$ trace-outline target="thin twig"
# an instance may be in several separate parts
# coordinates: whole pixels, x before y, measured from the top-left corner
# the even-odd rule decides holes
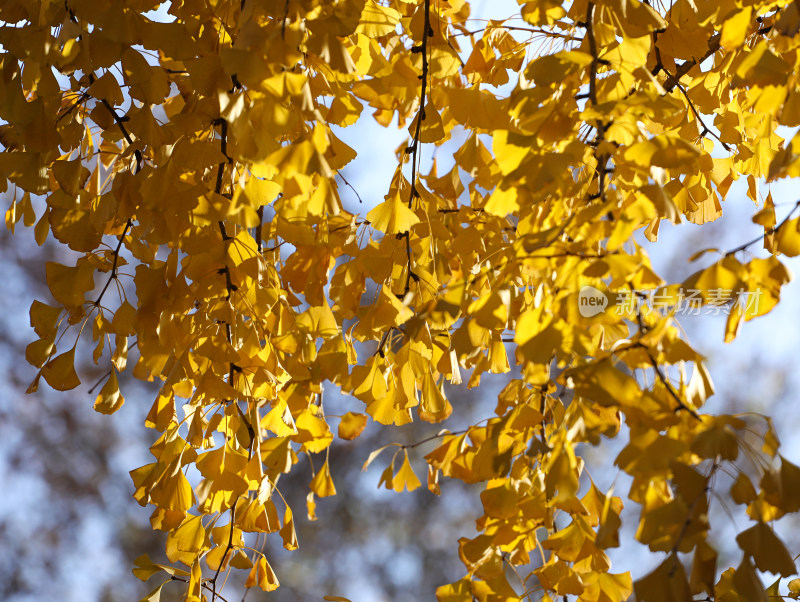
[[[677,404],[676,412],[681,410],[686,411],[692,415],[697,420],[701,422],[703,421],[697,412],[685,403],[666,377],[654,356],[648,346],[641,344],[658,378],[671,396]],[[644,335],[648,331],[643,322],[641,311],[637,311],[637,319],[640,335]]]
[[[411,153],[411,172],[409,198],[407,204],[409,209],[413,208],[414,199],[419,196],[416,189],[418,154],[420,142],[421,126],[426,117],[425,109],[428,80],[429,61],[428,56],[428,39],[433,33],[430,23],[430,0],[424,0],[424,13],[422,39],[421,45],[413,48],[412,52],[421,54],[422,60],[422,68],[420,77],[421,83],[419,106],[414,134],[411,144],[406,149],[406,153]],[[418,279],[412,270],[412,254],[409,230],[404,233],[407,262],[406,276],[403,297],[410,291],[411,278]]]
[[[119,256],[121,248],[126,236],[133,225],[132,218],[128,218],[125,225],[123,232],[114,251],[112,269],[108,279],[93,305],[98,307],[111,282],[117,278],[117,272]],[[113,106],[105,99],[99,99],[101,103],[108,110],[129,146],[134,146],[134,141],[124,124],[121,117],[117,113]],[[134,155],[136,163],[134,170],[134,175],[138,174],[143,167],[143,155],[140,149],[134,149]],[[88,73],[88,79],[91,85],[97,80],[92,73]]]
[[[281,28],[281,36],[282,40],[285,40],[285,33],[286,23],[288,19],[289,8],[290,0],[285,0],[284,13]]]
[[[220,126],[220,149],[225,158],[218,166],[215,187],[215,193],[219,196],[222,192],[225,165],[234,162],[227,152],[228,123],[225,119],[219,118],[213,123]],[[230,269],[226,262],[219,272],[225,275],[226,285],[226,300],[231,304],[231,295],[239,289],[232,281]],[[249,420],[236,402],[232,399],[240,418],[247,428],[250,439],[248,448],[251,454],[255,438],[255,432]],[[234,388],[236,372],[241,372],[241,368],[232,362],[229,362],[228,379],[229,386]],[[224,244],[229,244],[233,239],[227,232],[224,220],[218,220],[218,226]],[[229,321],[225,321],[226,338],[229,345],[233,346],[232,328]],[[259,226],[258,237],[258,245],[259,251],[261,246]],[[263,218],[263,207],[262,209],[261,215]]]
[[[593,28],[594,3],[589,2],[587,6],[586,21],[584,25],[586,29],[586,35],[592,60],[590,67],[590,73],[588,99],[594,107],[598,104],[597,89],[598,66],[603,63],[599,57],[598,50]],[[589,199],[598,198],[605,202],[605,193],[606,179],[609,169],[607,165],[609,157],[606,153],[597,154],[596,150],[603,138],[610,123],[597,119],[594,126],[597,131],[593,145],[595,149],[595,158],[597,162],[596,172],[598,177],[598,191],[596,195],[589,195]]]
[[[215,602],[217,597],[223,598],[217,594],[216,589],[217,581],[223,566],[224,566],[227,555],[233,548],[233,533],[235,525],[235,510],[238,499],[234,501],[231,507],[230,529],[228,542],[214,576],[211,580],[212,602]]]
[[[258,254],[261,254],[262,248],[262,233],[264,213],[264,207],[260,206],[257,211],[257,215],[259,219],[259,223],[256,229],[255,236],[255,240]]]
[[[798,200],[794,206],[784,219],[777,225],[765,231],[763,235],[757,237],[725,253],[726,257],[746,249],[750,246],[762,240],[767,236],[776,232],[789,221],[791,217],[800,206],[800,200]]]
[[[342,172],[337,172],[336,175],[341,178],[344,183],[351,189],[356,196],[358,200],[358,202],[363,204],[363,201],[359,194],[356,190],[350,183],[341,173]]]
[[[545,30],[546,29],[503,25],[486,26],[485,28],[472,31],[465,31],[460,33],[452,34],[455,37],[459,37],[467,35],[474,35],[496,29],[502,29],[510,31],[518,31],[544,35],[550,37],[561,38],[570,41],[581,41],[581,39],[570,35],[558,32]]]
[[[443,432],[433,435],[411,444],[402,444],[398,447],[403,450],[412,449],[421,445],[442,437],[450,435],[458,436],[469,432],[469,428],[466,428],[458,431],[448,432]]]
[[[93,303],[94,306],[99,306],[102,299],[109,287],[111,282],[117,278],[118,261],[122,245],[128,232],[132,226],[132,221],[130,217],[126,223],[123,231],[119,238],[118,243],[113,253],[113,260],[111,272],[103,288],[97,298]]]

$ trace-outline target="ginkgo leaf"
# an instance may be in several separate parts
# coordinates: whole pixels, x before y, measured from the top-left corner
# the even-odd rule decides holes
[[[384,487],[388,490],[394,489],[393,478],[394,480],[394,462],[396,455],[392,458],[392,461],[381,474],[377,487],[379,488]],[[401,488],[402,491],[402,485]]]
[[[161,591],[164,585],[165,585],[173,580],[170,579],[165,581],[160,584],[148,594],[141,599],[140,602],[160,602],[161,598]]]
[[[361,15],[359,23],[356,32],[363,34],[370,38],[378,37],[393,32],[401,17],[400,13],[393,8],[380,5],[372,0],[367,0]]]
[[[366,219],[377,229],[387,234],[399,234],[410,231],[411,227],[420,222],[417,216],[400,197],[399,192],[387,198],[385,201],[367,213]]]
[[[773,53],[766,42],[762,40],[757,43],[750,52],[745,55],[739,64],[732,81],[732,86],[753,85],[778,85],[784,80],[791,67],[785,60]]]
[[[36,300],[34,300],[30,309],[30,323],[37,335],[41,338],[50,338],[55,333],[59,318],[63,310],[59,307],[53,307]]]
[[[660,135],[643,142],[639,142],[629,147],[624,153],[625,159],[637,165],[648,168],[655,166],[667,168],[678,168],[698,159],[700,152],[695,146],[678,137],[665,135]]]
[[[328,462],[326,461],[322,468],[318,470],[311,482],[310,485],[311,490],[319,497],[326,497],[336,495],[336,489],[332,479]]]
[[[750,480],[744,473],[740,473],[737,477],[730,489],[731,497],[736,504],[748,504],[756,498],[757,493]]]
[[[56,300],[68,307],[75,307],[80,305],[84,302],[86,293],[94,287],[93,268],[89,263],[82,263],[75,267],[71,267],[53,262],[47,262],[46,269],[48,286]]]
[[[560,530],[542,542],[542,547],[549,550],[553,550],[556,555],[563,560],[572,562],[581,559],[587,553],[583,545],[590,536],[585,524],[582,520],[577,519],[565,528]]]
[[[762,571],[767,571],[787,577],[796,573],[797,569],[791,555],[782,542],[774,533],[772,529],[763,522],[758,522],[753,526],[739,534],[736,539],[740,547],[753,558],[756,567]]]
[[[283,525],[279,533],[283,541],[284,548],[291,551],[297,549],[298,545],[296,533],[294,525],[293,516],[291,510],[288,506],[285,512]]]
[[[363,431],[367,423],[367,417],[362,414],[358,414],[351,412],[347,412],[342,418],[339,424],[338,433],[339,437],[346,440],[352,440],[358,437]]]
[[[637,600],[645,602],[670,602],[676,600],[688,600],[692,599],[684,568],[677,555],[671,554],[653,571],[634,583],[634,589]]]
[[[205,562],[211,570],[215,571],[219,568],[225,568],[231,558],[231,554],[232,550],[229,550],[225,544],[215,546],[210,552],[208,552],[205,557]],[[252,563],[248,568],[252,568]]]
[[[483,505],[485,514],[489,516],[505,519],[509,519],[517,514],[517,505],[521,499],[510,483],[504,482],[488,488],[481,493],[481,501]]]
[[[621,602],[628,600],[633,591],[633,584],[631,576],[629,572],[618,574],[603,572],[588,575],[583,579],[585,586],[584,592],[581,594],[581,598],[593,602]]]
[[[99,78],[94,81],[88,89],[88,93],[97,98],[104,100],[112,105],[122,104],[124,97],[120,88],[119,84],[113,74],[109,70]]]
[[[598,529],[595,543],[599,548],[604,549],[620,546],[619,531],[621,524],[620,516],[623,505],[620,498],[612,496],[610,491],[604,501],[602,510],[599,519],[600,524]]]
[[[26,347],[25,356],[27,361],[32,365],[40,369],[57,350],[55,345],[51,340],[43,339],[38,339],[32,342]]]
[[[800,218],[795,218],[781,225],[776,234],[775,242],[777,250],[786,255],[792,257],[797,256],[800,252]]]
[[[414,473],[409,461],[407,450],[404,454],[404,460],[401,467],[393,477],[391,482],[394,490],[398,492],[402,491],[404,488],[409,491],[413,491],[421,486],[421,483]]]
[[[252,561],[248,557],[243,550],[238,550],[231,560],[231,566],[238,569],[251,569],[253,565]]]
[[[443,124],[442,119],[432,102],[428,102],[423,110],[420,111],[409,126],[408,130],[413,139],[418,137],[419,142],[424,143],[433,143],[441,141],[446,136]],[[417,134],[417,127],[420,132]]]
[[[312,336],[328,338],[339,334],[340,329],[335,317],[329,306],[325,303],[324,305],[316,307],[311,307],[300,315],[297,319],[296,324]]]
[[[296,434],[297,430],[294,419],[285,400],[280,400],[277,405],[268,412],[261,421],[261,426],[272,431],[277,437],[283,437]]]
[[[276,590],[280,584],[271,566],[267,561],[265,556],[260,555],[250,572],[245,583],[246,588],[258,587],[264,591],[268,592]]]
[[[171,473],[165,474],[159,482],[152,489],[150,493],[152,501],[162,507],[168,510],[181,511],[185,512],[191,508],[195,500],[191,485],[177,464]]]
[[[392,444],[388,444],[381,447],[371,452],[362,467],[362,471],[366,471],[370,464],[386,449],[392,446]]]
[[[752,25],[752,9],[748,7],[740,11],[734,12],[732,16],[723,23],[720,44],[724,47],[729,49],[739,47],[743,44],[747,33]]]
[[[75,354],[76,348],[74,347],[69,350],[59,355],[52,359],[43,367],[41,372],[48,384],[53,388],[60,391],[65,391],[73,389],[78,386],[81,382],[75,370]]]
[[[745,555],[740,564],[736,569],[732,580],[736,592],[740,597],[749,601],[760,602],[768,602],[768,597],[764,585],[755,570],[749,556]]]
[[[703,592],[713,596],[716,577],[716,569],[718,556],[715,549],[705,542],[701,542],[696,549],[692,566],[690,581],[691,590],[694,595]]]
[[[296,419],[297,433],[292,439],[303,444],[303,449],[313,453],[319,453],[328,447],[333,440],[333,436],[327,423],[322,417],[317,416],[310,410],[304,410]]]
[[[99,412],[105,414],[111,414],[117,411],[124,403],[124,398],[120,392],[116,370],[112,369],[109,378],[102,388],[94,404],[94,409]]]
[[[453,409],[450,403],[445,397],[440,387],[436,385],[433,377],[430,373],[426,373],[420,395],[421,399],[419,408],[420,418],[429,422],[437,422],[445,419],[451,414]]]
[[[307,517],[309,521],[313,522],[318,520],[316,513],[316,503],[315,496],[314,492],[309,492],[306,497],[306,501]]]
[[[389,391],[387,383],[379,362],[376,358],[372,358],[368,366],[358,366],[352,371],[351,380],[354,385],[353,395],[362,400],[368,403],[375,400],[381,400],[387,397]]]
[[[135,559],[133,572],[136,577],[143,581],[146,581],[155,574],[160,571],[164,571],[171,576],[187,576],[189,573],[185,570],[158,563],[154,563],[147,554],[143,554]]]

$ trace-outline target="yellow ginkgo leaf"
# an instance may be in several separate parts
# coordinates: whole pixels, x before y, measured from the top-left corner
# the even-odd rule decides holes
[[[202,522],[202,516],[187,515],[179,527],[170,532],[167,538],[166,550],[167,558],[172,562],[182,562],[190,565],[198,553],[210,546],[210,537]]]
[[[419,112],[408,128],[410,134],[415,140],[418,136],[419,143],[435,143],[445,138],[445,131],[443,125],[442,119],[433,103],[428,102],[423,111]]]
[[[285,400],[281,399],[261,420],[261,427],[269,430],[279,437],[284,437],[296,434],[297,430],[294,420]]]
[[[73,389],[78,386],[81,382],[75,370],[75,346],[73,348],[57,356],[48,362],[42,369],[42,374],[49,385],[53,388],[60,391],[65,391]]]
[[[161,590],[165,584],[173,580],[169,579],[160,584],[139,601],[140,602],[161,602]]]
[[[583,579],[585,588],[581,598],[587,602],[621,602],[628,600],[633,591],[633,584],[630,572],[626,572],[621,574],[616,574],[604,572],[596,572],[588,575]]]
[[[59,318],[63,310],[59,307],[54,307],[43,303],[34,299],[30,309],[30,324],[38,336],[42,338],[50,337],[55,334]]]
[[[317,521],[318,517],[316,515],[316,505],[315,496],[313,492],[309,492],[306,497],[307,517],[309,521]]]
[[[333,442],[333,436],[326,421],[321,417],[316,415],[310,410],[304,410],[297,418],[296,423],[297,429],[297,433],[291,440],[303,444],[303,450],[313,453],[319,453],[328,447]]]
[[[775,239],[776,250],[788,256],[793,257],[800,254],[800,218],[795,218],[783,224],[776,232]]]
[[[794,560],[782,542],[768,525],[760,521],[752,527],[744,531],[737,536],[736,541],[744,552],[752,557],[756,567],[761,571],[767,571],[787,577],[797,573],[797,569]]]
[[[381,6],[373,0],[367,0],[362,12],[358,27],[356,28],[356,32],[364,35],[370,38],[374,38],[388,34],[394,31],[397,24],[399,23],[401,16],[399,12],[393,8]]]
[[[394,193],[383,202],[369,212],[366,217],[369,222],[377,229],[387,234],[398,234],[407,232],[416,224],[420,222],[417,216],[400,197],[400,193]]]
[[[438,422],[446,419],[452,412],[452,407],[448,400],[446,399],[439,386],[437,386],[432,375],[428,371],[423,380],[423,384],[421,392],[421,399],[419,409],[419,415],[421,419],[430,422]]]
[[[188,511],[194,503],[194,496],[191,485],[181,469],[180,465],[176,461],[174,470],[169,474],[165,474],[156,485],[152,488],[150,493],[151,499],[154,503],[168,510],[182,511],[183,512]]]
[[[56,351],[56,347],[51,340],[43,339],[37,339],[28,345],[25,352],[26,360],[32,365],[40,369]]]
[[[148,554],[143,554],[136,558],[134,562],[133,574],[142,581],[146,581],[159,571],[163,571],[172,576],[185,576],[189,574],[187,571],[167,565],[155,563],[151,560]]]
[[[645,602],[673,602],[677,600],[691,600],[692,596],[689,589],[689,585],[683,565],[675,553],[668,557],[654,570],[634,584],[636,599]]]
[[[733,87],[756,85],[760,86],[779,85],[784,82],[787,74],[792,70],[792,66],[773,52],[766,40],[760,40],[753,48],[738,64],[732,82]]]
[[[756,499],[757,494],[753,485],[749,478],[743,473],[740,472],[730,489],[730,495],[734,502],[738,504],[747,504]]]
[[[117,411],[124,403],[124,398],[120,392],[116,370],[112,368],[110,376],[97,397],[94,405],[94,409],[99,412],[105,414],[111,414]]]
[[[269,592],[278,588],[280,584],[272,568],[263,555],[261,555],[252,568],[245,583],[245,588],[250,588],[257,586],[264,591]]]
[[[326,461],[322,468],[315,475],[310,484],[311,489],[318,497],[326,497],[336,495],[336,490],[330,472],[330,468],[328,462]]]
[[[351,382],[354,388],[353,395],[359,399],[367,403],[386,398],[389,391],[386,379],[383,373],[381,363],[377,357],[374,357],[368,361],[366,366],[356,366],[351,375]]]
[[[507,482],[490,482],[486,489],[481,493],[480,497],[484,509],[484,513],[488,516],[504,519],[508,519],[517,514],[517,505],[520,500],[520,496],[516,492],[511,484]]]
[[[49,261],[46,265],[46,274],[48,286],[56,300],[68,307],[78,307],[85,301],[85,293],[92,289],[94,285],[93,275],[94,271],[93,267],[87,261],[75,267],[71,267]]]
[[[314,337],[330,338],[340,333],[340,329],[335,317],[326,301],[321,306],[311,307],[301,314],[297,319],[296,324],[304,331]]]
[[[110,71],[106,71],[102,76],[94,80],[87,91],[93,97],[104,100],[111,105],[122,104],[124,98],[118,82],[114,76]]]
[[[395,491],[400,492],[405,488],[409,491],[413,491],[421,486],[421,482],[415,474],[410,464],[407,451],[404,450],[404,460],[402,465],[398,472],[392,477],[392,487]]]
[[[367,423],[367,417],[363,414],[348,412],[342,418],[339,425],[338,434],[341,439],[352,440],[358,437],[363,431]]]
[[[283,525],[279,532],[282,539],[284,548],[291,551],[297,549],[298,543],[293,520],[293,515],[291,509],[287,506],[284,516]]]
[[[691,143],[672,135],[662,134],[645,141],[636,143],[629,147],[624,153],[625,160],[648,169],[652,166],[667,168],[679,168],[697,160],[700,155],[700,150]]]

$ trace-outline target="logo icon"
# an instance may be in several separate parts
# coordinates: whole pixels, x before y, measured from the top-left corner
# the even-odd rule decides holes
[[[592,286],[583,286],[579,293],[579,313],[584,317],[592,317],[604,311],[609,303],[608,297],[600,290]]]

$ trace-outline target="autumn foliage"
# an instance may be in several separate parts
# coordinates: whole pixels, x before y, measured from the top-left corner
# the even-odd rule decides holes
[[[7,0],[1,3],[0,164],[10,204],[5,224],[31,226],[40,245],[50,236],[71,251],[44,267],[54,302],[34,301],[29,314],[37,337],[25,354],[38,371],[29,393],[43,380],[59,391],[79,386],[75,350],[94,341],[93,360],[109,370],[93,407],[111,414],[123,405],[119,373],[162,384],[145,424],[155,432],[151,463],[131,471],[137,501],[152,508],[151,526],[166,533],[166,565],[139,557],[134,575],[185,588],[186,601],[218,600],[227,571],[245,570],[247,586],[273,591],[281,578],[253,542],[256,532],[295,550],[295,509],[284,503],[280,480],[306,453],[313,458],[306,509],[312,517],[317,499],[336,494],[336,466],[328,462],[330,447],[358,437],[368,422],[399,426],[417,420],[433,423],[425,467],[390,439],[365,460],[383,467],[379,485],[399,491],[426,486],[437,495],[442,478],[485,483],[477,537],[452,543],[465,575],[435,592],[440,601],[577,599],[588,602],[707,600],[751,602],[800,595],[800,580],[780,581],[765,591],[761,572],[791,579],[798,569],[772,522],[800,509],[800,469],[783,457],[769,416],[704,414],[704,403],[714,390],[702,357],[683,339],[675,317],[689,288],[700,306],[724,306],[729,314],[723,337],[732,342],[741,323],[772,310],[790,276],[782,257],[800,255],[799,219],[760,193],[763,181],[800,175],[800,137],[783,140],[787,127],[800,126],[800,4],[788,1],[520,0],[521,17],[476,21],[466,0],[65,0]],[[764,235],[731,250],[711,250],[714,262],[680,282],[666,282],[654,271],[640,241],[656,241],[662,220],[702,225],[720,217],[727,192],[744,178]],[[338,172],[358,154],[335,134],[365,116],[409,132],[383,200],[342,206],[350,185]],[[491,419],[451,433],[445,420],[463,410],[451,392],[478,385],[483,374],[510,374]],[[664,557],[660,567],[634,583],[627,567],[612,567],[605,550],[619,546],[622,503],[635,507],[636,539]],[[710,540],[709,504],[718,493],[745,507],[751,522],[739,525],[737,564],[723,567]],[[633,478],[629,492],[605,490],[588,475],[578,449],[622,434],[626,444],[613,463]],[[629,301],[587,317],[580,307],[580,291],[588,286]],[[334,385],[351,398],[350,411],[339,417],[326,414],[323,390]],[[728,492],[714,489],[720,472],[736,476]],[[757,293],[759,304],[738,301]]]

